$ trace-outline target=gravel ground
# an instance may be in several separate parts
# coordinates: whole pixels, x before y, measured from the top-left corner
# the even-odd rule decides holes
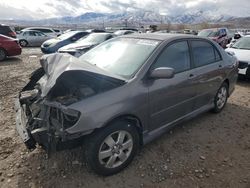
[[[205,113],[194,119],[178,126],[146,146],[141,150],[139,154],[128,168],[116,175],[109,177],[100,177],[87,170],[84,162],[82,148],[55,153],[50,159],[47,159],[46,154],[39,148],[32,152],[28,152],[15,130],[15,113],[13,107],[13,99],[28,80],[29,74],[39,66],[39,60],[41,53],[39,48],[26,48],[20,57],[14,57],[0,63],[0,187],[30,187],[34,188],[39,187],[59,187],[57,188],[70,187],[113,187],[117,188],[128,187],[143,187],[147,188],[156,187],[162,187],[175,188],[179,187],[192,188],[200,187],[237,188],[250,188],[250,82],[242,80],[238,82],[235,92],[231,96],[225,109],[219,114]]]

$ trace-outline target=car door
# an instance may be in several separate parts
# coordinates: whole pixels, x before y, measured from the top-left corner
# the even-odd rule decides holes
[[[35,31],[28,31],[27,40],[29,44],[29,45],[34,46],[36,45],[36,41],[37,39],[36,38]]]
[[[192,112],[194,104],[193,98],[195,97],[195,89],[193,85],[193,70],[191,70],[190,56],[189,47],[187,41],[178,41],[171,44],[164,49],[150,69],[153,69],[161,67],[170,67],[175,69],[175,74],[173,78],[169,79],[161,79],[151,80],[148,87],[149,93],[149,103],[150,125],[150,129],[152,130],[164,125],[166,125],[179,119]]]
[[[36,31],[35,33],[36,37],[36,46],[40,46],[43,42],[47,40],[47,36],[41,32]]]
[[[196,87],[197,96],[195,102],[195,109],[198,109],[212,102],[213,102],[214,97],[222,82],[222,77],[223,73],[222,68],[223,64],[222,57],[219,51],[216,46],[211,43],[212,42],[205,40],[199,39],[197,40],[191,40],[190,43],[192,53],[194,76],[194,80]]]

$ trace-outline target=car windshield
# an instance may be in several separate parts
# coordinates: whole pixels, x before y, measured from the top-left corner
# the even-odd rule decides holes
[[[102,34],[94,33],[96,34],[91,34],[86,37],[84,37],[77,41],[77,43],[84,43],[82,42],[87,43],[93,43],[97,44],[98,43],[102,43],[107,38],[107,34]]]
[[[219,32],[216,30],[204,30],[200,32],[199,32],[198,36],[207,37],[214,37],[219,36]]]
[[[111,73],[122,77],[126,79],[133,77],[136,72],[137,72],[147,59],[159,43],[159,41],[153,40],[143,39],[121,38],[118,38],[111,40],[104,43],[89,51],[81,56],[80,59],[85,61],[107,71]]]
[[[63,40],[67,39],[73,36],[77,33],[79,32],[73,31],[72,32],[68,32],[59,36],[58,38],[57,36],[58,39]]]
[[[234,44],[233,44],[232,48],[241,49],[243,49],[250,50],[250,37],[244,37],[240,39]]]

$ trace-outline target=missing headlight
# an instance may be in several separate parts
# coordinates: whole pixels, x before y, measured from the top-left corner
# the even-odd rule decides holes
[[[71,127],[76,124],[76,123],[79,119],[80,115],[80,112],[77,111],[72,109],[61,109],[53,107],[51,107],[50,112],[50,123],[57,129],[62,129],[64,130]]]

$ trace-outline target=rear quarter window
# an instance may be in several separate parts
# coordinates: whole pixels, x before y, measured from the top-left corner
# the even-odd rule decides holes
[[[193,55],[194,66],[197,67],[204,66],[221,60],[221,56],[219,52],[211,43],[204,41],[192,41],[191,43]]]
[[[54,32],[48,29],[36,29],[34,30],[40,31],[46,33],[51,33]]]

